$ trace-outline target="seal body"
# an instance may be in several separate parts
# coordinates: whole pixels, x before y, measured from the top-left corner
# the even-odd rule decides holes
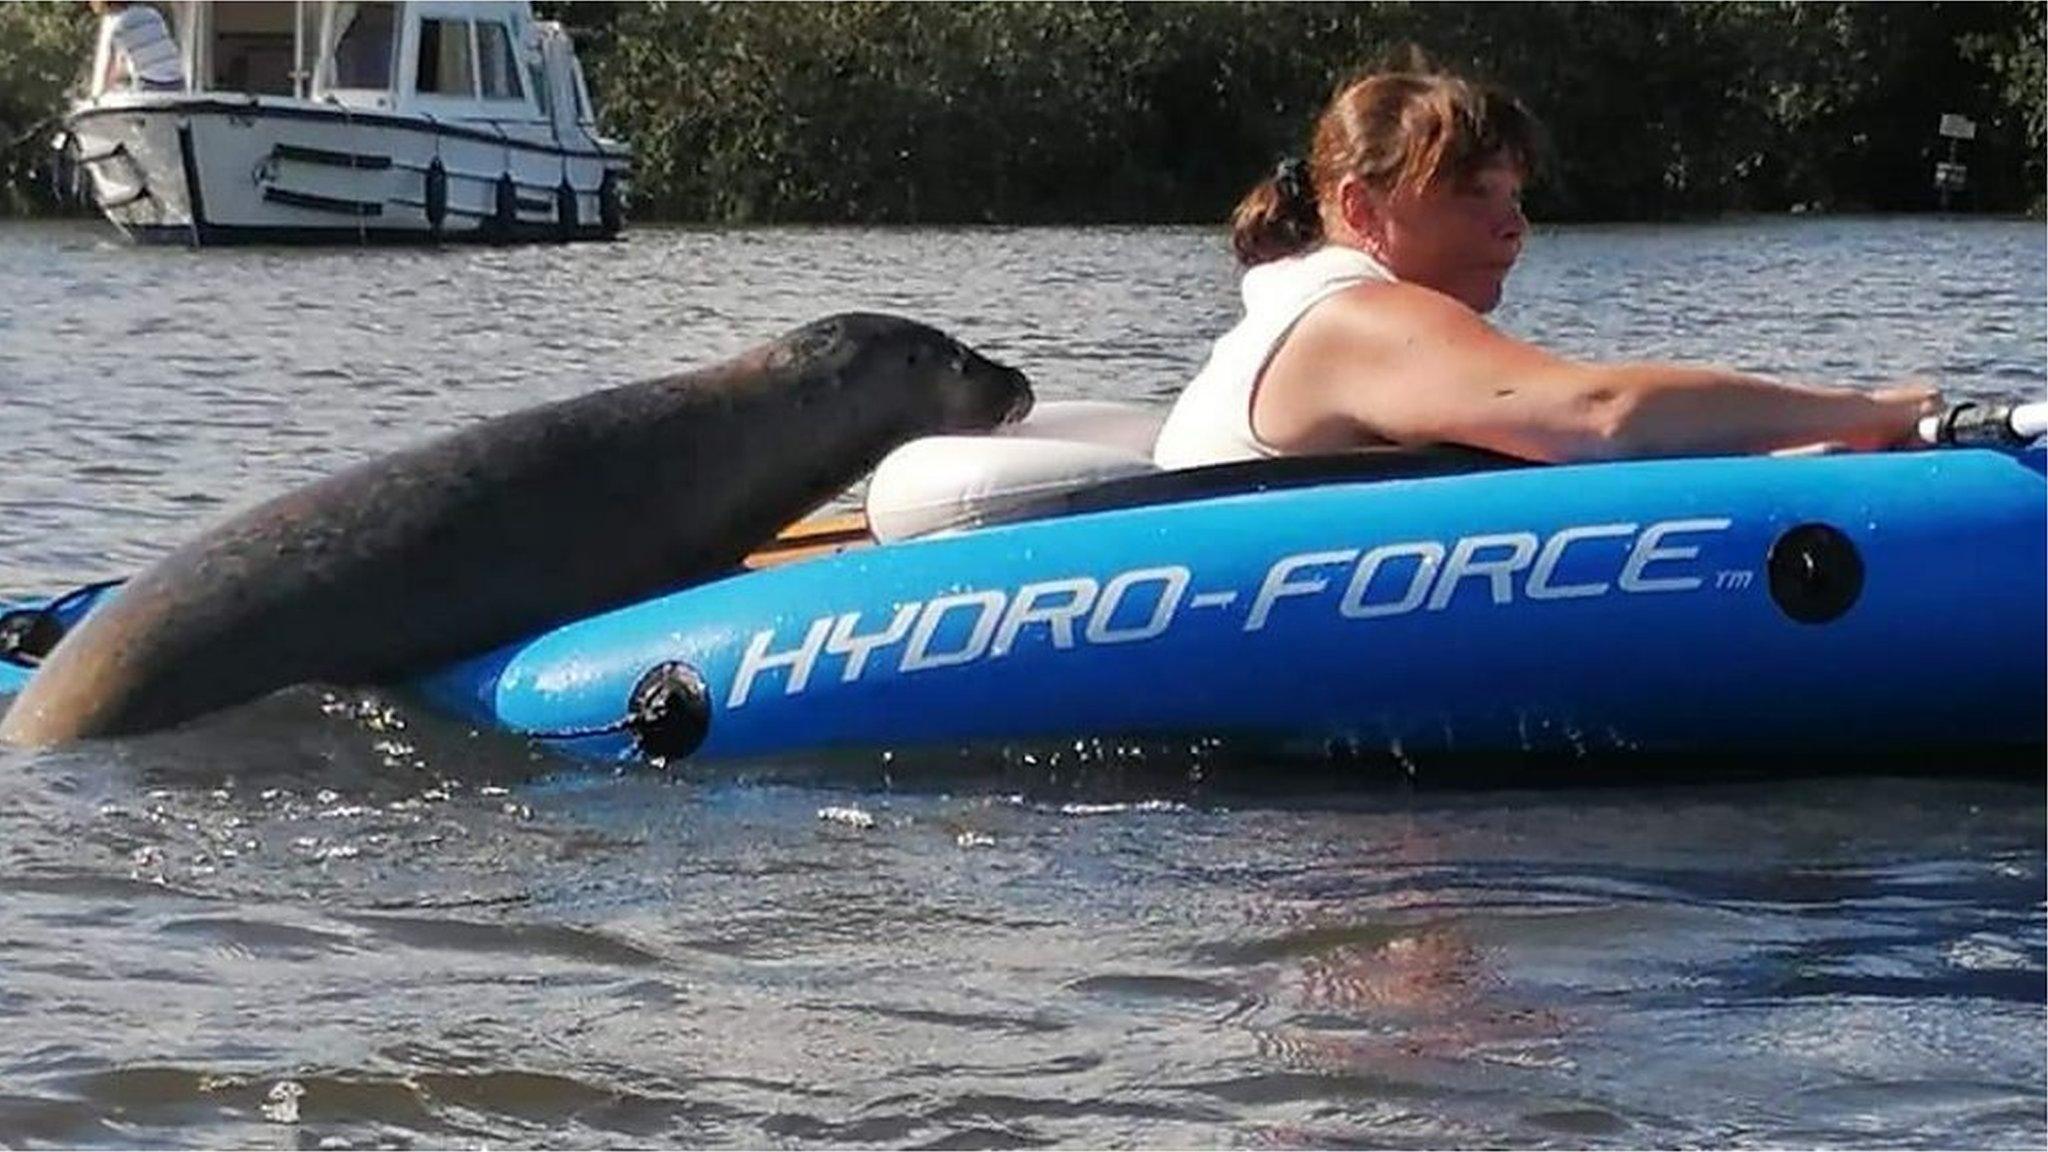
[[[345,470],[242,512],[174,551],[142,573],[59,642],[0,723],[0,740],[31,745],[157,730],[298,682],[368,683],[392,680],[560,623],[729,570],[781,527],[833,497],[908,438],[951,431],[985,430],[1028,411],[1032,395],[1023,374],[981,357],[934,328],[882,314],[847,314],[819,320],[725,364],[518,411]]]

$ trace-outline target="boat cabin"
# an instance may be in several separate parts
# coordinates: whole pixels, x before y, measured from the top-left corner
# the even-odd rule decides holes
[[[536,20],[526,0],[162,0],[177,49],[180,76],[171,85],[106,85],[108,43],[98,48],[92,93],[67,114],[65,148],[103,214],[135,240],[186,244],[592,240],[612,238],[622,230],[631,148],[602,134],[569,34],[557,22]]]
[[[179,44],[187,94],[277,97],[380,111],[416,112],[443,118],[552,123],[596,136],[597,126],[582,70],[560,25],[533,19],[527,3],[451,0],[400,3],[393,0],[242,0],[230,3],[177,0],[160,5]],[[102,97],[105,68],[95,66],[90,97]]]

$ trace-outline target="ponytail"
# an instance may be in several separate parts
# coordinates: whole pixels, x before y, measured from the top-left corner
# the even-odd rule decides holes
[[[1252,188],[1235,208],[1231,221],[1233,249],[1241,266],[1250,267],[1299,254],[1322,241],[1323,227],[1308,163],[1296,157],[1282,161],[1271,174]]]

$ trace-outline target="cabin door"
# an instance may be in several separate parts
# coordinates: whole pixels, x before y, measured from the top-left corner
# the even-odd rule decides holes
[[[588,117],[583,108],[586,101],[569,34],[558,24],[546,21],[540,25],[541,44],[545,76],[546,110],[558,144],[574,147],[584,136],[580,123]]]

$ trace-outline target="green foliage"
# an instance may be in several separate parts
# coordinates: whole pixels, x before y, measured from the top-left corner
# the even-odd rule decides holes
[[[536,7],[572,27],[607,125],[635,147],[635,217],[715,222],[839,221],[880,222],[1218,221],[1279,156],[1303,149],[1312,118],[1337,82],[1408,43],[1423,46],[1440,64],[1508,84],[1550,128],[1554,164],[1531,205],[1545,219],[1644,219],[1794,207],[1904,211],[1933,208],[1932,165],[1949,154],[1934,128],[1945,111],[1976,119],[1980,136],[1960,149],[1972,182],[1959,207],[2007,212],[2041,204],[2047,150],[2044,3],[1852,2],[1425,4],[1051,2],[543,3]],[[90,26],[77,4],[0,3],[0,144],[57,109],[89,46]],[[35,144],[0,157],[18,205]]]
[[[636,211],[640,216],[709,221],[1217,221],[1278,156],[1303,148],[1311,119],[1336,83],[1406,42],[1421,45],[1441,64],[1508,84],[1548,124],[1555,147],[1551,178],[1534,192],[1534,210],[1551,219],[1663,218],[1728,210],[1839,209],[1914,210],[1933,207],[1932,164],[1947,152],[1934,130],[1942,112],[1961,112],[1980,122],[1980,139],[1964,148],[1973,188],[1961,206],[2005,211],[2037,204],[2042,193],[2043,3],[1309,4],[1283,3],[865,3],[549,5],[578,32],[607,120],[636,146]]]
[[[2048,197],[2048,102],[2042,95],[2048,88],[2048,3],[2036,1],[2018,5],[2021,17],[1960,38],[1959,46],[1965,58],[1983,64],[1995,79],[1997,99],[1988,102],[1992,108],[1990,130],[1998,138],[2023,144],[2025,161],[2019,184],[2024,193],[2031,196],[2031,211],[2039,216]]]
[[[0,215],[50,206],[52,199],[38,181],[40,167],[46,159],[49,130],[64,106],[66,90],[85,73],[95,28],[85,5],[68,3],[0,2]]]

